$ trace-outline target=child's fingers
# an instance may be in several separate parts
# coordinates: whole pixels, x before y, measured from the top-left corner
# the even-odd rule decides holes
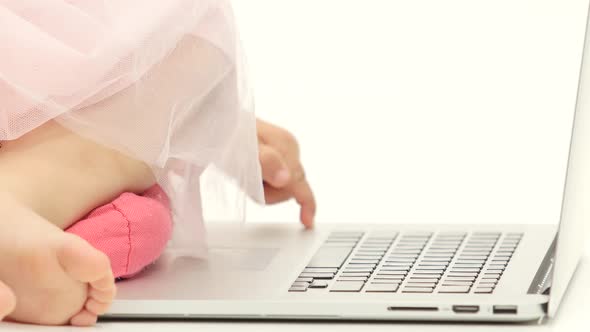
[[[265,144],[259,144],[259,157],[262,169],[263,180],[276,188],[281,188],[287,185],[291,179],[291,175],[287,166],[280,153],[271,147]]]
[[[281,189],[274,188],[268,185],[265,185],[265,199],[267,204],[274,204],[286,201],[293,198],[297,201],[301,208],[300,218],[303,225],[307,228],[312,228],[313,226],[317,207],[313,192],[306,179],[302,179],[302,180],[287,188]]]
[[[293,198],[293,193],[286,189],[279,189],[275,188],[268,184],[265,184],[264,187],[265,200],[266,204],[275,204],[279,203],[284,202],[292,198]]]
[[[293,191],[294,197],[298,203],[301,207],[300,219],[306,228],[313,228],[314,220],[317,208],[314,194],[307,180],[303,179],[302,181],[298,182],[295,186]]]

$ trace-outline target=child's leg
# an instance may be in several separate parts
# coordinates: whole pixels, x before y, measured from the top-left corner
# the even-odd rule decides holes
[[[5,285],[0,281],[0,321],[14,309],[15,305],[15,297],[11,290]]]
[[[0,152],[0,265],[0,279],[13,290],[17,298],[16,310],[8,317],[19,321],[43,324],[61,324],[69,322],[79,325],[93,324],[97,314],[104,312],[114,297],[114,281],[107,257],[81,239],[63,231],[97,207],[109,202],[124,192],[142,193],[155,184],[151,169],[146,165],[77,135],[54,123],[50,122],[15,141],[3,142]],[[139,126],[137,120],[149,115],[152,124],[170,118],[165,115],[172,110],[175,102],[188,102],[188,97],[199,93],[208,94],[209,88],[226,75],[228,60],[222,51],[195,38],[184,38],[172,53],[152,70],[141,82],[143,92],[139,105],[137,91],[133,86],[82,110],[86,114],[99,115],[120,110],[131,109],[137,111],[124,119],[109,116],[112,120],[132,123],[138,145],[154,135],[149,126]],[[215,105],[222,109],[236,106],[232,105]],[[207,90],[195,89],[195,84]],[[191,114],[184,114],[181,118],[188,118]]]
[[[48,123],[18,140],[4,143],[0,151],[0,182],[2,186],[0,196],[0,279],[13,290],[17,298],[17,306],[8,318],[22,322],[53,325],[58,324],[91,325],[96,321],[97,315],[104,313],[114,298],[115,286],[108,258],[79,237],[62,231],[95,207],[111,200],[122,192],[129,191],[142,192],[153,185],[154,181],[148,168],[142,164],[76,135],[55,124]]]

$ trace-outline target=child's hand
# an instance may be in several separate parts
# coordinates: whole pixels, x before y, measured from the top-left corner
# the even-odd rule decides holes
[[[259,147],[259,157],[262,168],[264,183],[265,199],[268,204],[276,204],[294,198],[301,205],[300,219],[307,229],[313,226],[316,209],[315,199],[312,191],[306,179],[304,171],[299,158],[299,147],[297,141],[292,134],[285,130],[259,119],[257,121],[257,128]]]

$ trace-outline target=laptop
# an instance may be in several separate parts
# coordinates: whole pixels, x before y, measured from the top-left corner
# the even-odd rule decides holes
[[[320,320],[351,320],[374,321],[407,320],[422,321],[484,321],[507,322],[534,321],[555,315],[582,253],[583,219],[589,217],[590,127],[590,53],[586,45],[582,57],[576,106],[575,110],[562,110],[572,114],[573,124],[559,225],[416,225],[318,224],[313,231],[304,231],[299,225],[246,223],[242,225],[215,223],[208,225],[209,259],[174,258],[166,255],[139,277],[118,283],[119,295],[105,318],[130,318]]]

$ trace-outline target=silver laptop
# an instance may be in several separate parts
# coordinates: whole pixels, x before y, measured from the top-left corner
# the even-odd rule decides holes
[[[106,318],[301,319],[318,320],[402,320],[475,321],[524,321],[537,320],[555,315],[579,260],[582,250],[583,218],[589,216],[590,126],[590,51],[585,47],[575,110],[562,110],[575,115],[559,226],[535,225],[415,225],[319,224],[314,231],[304,231],[297,225],[275,224],[209,224],[210,256],[208,260],[164,257],[137,278],[119,283],[119,295]]]

